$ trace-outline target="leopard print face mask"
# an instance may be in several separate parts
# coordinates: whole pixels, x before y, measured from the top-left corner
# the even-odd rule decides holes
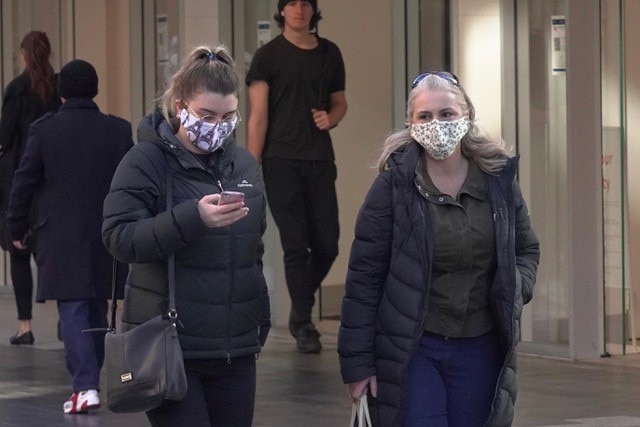
[[[462,138],[469,131],[469,120],[467,116],[454,121],[440,121],[435,119],[426,123],[411,124],[411,135],[427,152],[431,157],[437,160],[443,160],[447,158],[452,154]]]

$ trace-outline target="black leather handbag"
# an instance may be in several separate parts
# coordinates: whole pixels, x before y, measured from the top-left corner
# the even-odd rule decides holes
[[[166,401],[180,401],[187,392],[187,383],[182,352],[178,338],[177,329],[178,317],[175,307],[175,260],[172,254],[168,260],[169,306],[167,313],[155,317],[127,332],[119,333],[115,330],[117,305],[116,292],[116,280],[117,262],[114,258],[113,292],[111,310],[111,323],[105,337],[105,359],[107,406],[110,411],[121,413],[130,413],[147,411],[156,408]],[[172,200],[171,193],[170,171],[166,171],[169,175],[167,189],[167,210],[171,209]]]
[[[160,315],[125,333],[108,332],[105,336],[105,354],[107,406],[110,411],[121,413],[128,413],[148,411],[159,406],[166,400],[180,401],[187,392],[187,384],[182,354],[177,335],[175,317]]]

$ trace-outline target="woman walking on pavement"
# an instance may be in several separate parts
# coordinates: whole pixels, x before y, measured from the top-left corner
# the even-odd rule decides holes
[[[39,31],[30,31],[21,42],[21,59],[24,66],[24,72],[10,82],[4,93],[0,123],[0,150],[2,154],[0,165],[0,242],[3,249],[9,252],[11,276],[17,307],[19,324],[17,334],[9,339],[12,345],[34,344],[34,337],[31,327],[33,301],[33,279],[31,269],[31,256],[34,251],[32,229],[22,238],[26,245],[26,250],[17,249],[12,245],[10,236],[5,227],[6,213],[13,176],[19,165],[25,149],[29,128],[32,122],[48,112],[57,111],[61,104],[56,88],[56,76],[50,63],[51,47],[47,34]],[[36,218],[37,206],[33,205],[30,216],[32,220]]]

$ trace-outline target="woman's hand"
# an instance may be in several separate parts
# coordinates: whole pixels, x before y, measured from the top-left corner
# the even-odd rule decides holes
[[[373,397],[377,397],[377,379],[375,375],[348,385],[349,394],[353,401],[359,400],[362,395],[366,392],[367,386],[369,386]]]
[[[26,245],[21,241],[19,240],[15,240],[13,241],[12,242],[14,247],[19,250],[23,250],[27,249]]]
[[[218,194],[206,195],[199,200],[198,204],[198,208],[200,216],[205,225],[210,228],[225,227],[234,223],[248,214],[249,208],[244,206],[244,202],[239,202],[220,205],[217,204],[220,197],[219,193]]]

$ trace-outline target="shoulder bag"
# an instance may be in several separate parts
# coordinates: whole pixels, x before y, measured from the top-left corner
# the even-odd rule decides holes
[[[105,359],[107,406],[110,411],[118,413],[130,413],[148,411],[157,407],[166,401],[180,401],[187,393],[187,383],[182,352],[179,342],[177,331],[178,316],[175,306],[175,261],[173,253],[168,260],[169,305],[167,313],[155,317],[127,332],[119,333],[115,330],[117,305],[116,294],[116,276],[117,262],[114,257],[113,288],[111,311],[111,323],[105,337]],[[170,173],[167,169],[167,211],[172,208],[172,187]]]

